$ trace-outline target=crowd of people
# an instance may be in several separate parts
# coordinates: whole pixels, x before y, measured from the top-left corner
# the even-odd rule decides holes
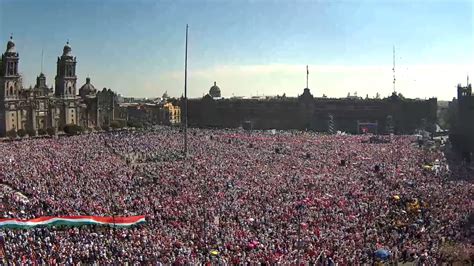
[[[456,179],[448,168],[443,153],[438,149],[420,148],[412,136],[393,136],[385,143],[369,143],[369,136],[320,135],[315,133],[292,131],[276,132],[190,129],[188,139],[189,149],[186,158],[180,153],[183,149],[182,133],[175,129],[162,127],[156,130],[133,132],[128,131],[92,134],[69,137],[18,141],[0,144],[0,217],[28,219],[44,216],[76,215],[115,216],[146,215],[146,222],[129,228],[117,228],[113,226],[41,227],[20,230],[0,228],[0,250],[6,263],[70,264],[80,262],[106,264],[116,263],[177,264],[212,264],[275,263],[341,265],[372,263],[380,260],[392,262],[413,261],[426,264],[473,259],[472,232],[468,223],[473,207],[474,186],[469,179]],[[384,251],[388,258],[379,257],[377,251]]]

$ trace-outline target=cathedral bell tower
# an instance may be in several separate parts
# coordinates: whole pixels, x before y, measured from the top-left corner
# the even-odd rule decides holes
[[[76,58],[72,54],[72,50],[68,41],[63,49],[63,53],[61,57],[58,57],[57,66],[57,74],[55,80],[55,96],[62,98],[74,98],[76,94],[76,83],[77,79],[76,74]]]
[[[3,101],[13,100],[18,99],[19,95],[19,91],[21,88],[21,78],[18,72],[19,55],[16,51],[12,36],[11,37],[7,44],[7,48],[1,59],[0,70],[0,99]]]
[[[76,59],[72,54],[72,50],[68,41],[64,47],[62,56],[58,57],[57,66],[57,74],[55,80],[55,96],[57,99],[58,106],[55,117],[57,118],[53,123],[58,129],[62,130],[65,125],[72,124],[78,124],[78,110],[79,112],[78,103],[78,97],[76,97],[76,83],[77,79],[76,72]]]
[[[23,110],[19,109],[20,103],[20,91],[22,88],[22,83],[21,76],[18,71],[19,57],[19,53],[16,52],[15,44],[11,35],[10,39],[7,43],[7,47],[5,53],[2,54],[0,64],[0,135],[3,136],[10,130],[16,130],[24,128]]]

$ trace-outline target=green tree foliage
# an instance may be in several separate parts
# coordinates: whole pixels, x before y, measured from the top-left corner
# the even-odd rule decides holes
[[[83,128],[81,126],[73,124],[69,124],[64,127],[64,133],[71,136],[72,135],[77,135],[83,132]]]
[[[113,129],[117,129],[122,127],[122,124],[118,121],[112,121],[110,125],[111,128]]]
[[[47,130],[40,128],[42,129],[38,129],[38,135],[42,136],[48,134]]]
[[[24,129],[20,129],[17,131],[17,135],[22,138],[26,136],[27,133],[26,132]]]
[[[127,125],[128,127],[143,128],[143,123],[137,121],[133,121],[134,120],[130,121],[127,121]]]
[[[36,131],[32,129],[31,129],[27,130],[27,132],[28,136],[32,137],[36,136]]]
[[[49,136],[54,136],[56,133],[56,129],[52,127],[49,128],[48,127],[46,131]]]
[[[12,129],[10,130],[6,133],[7,137],[11,138],[12,139],[17,137],[17,133],[16,129]]]

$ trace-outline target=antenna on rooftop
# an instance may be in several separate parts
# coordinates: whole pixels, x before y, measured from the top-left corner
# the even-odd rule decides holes
[[[393,72],[393,91],[396,92],[396,84],[395,69],[395,46],[393,46],[393,70],[392,68]]]

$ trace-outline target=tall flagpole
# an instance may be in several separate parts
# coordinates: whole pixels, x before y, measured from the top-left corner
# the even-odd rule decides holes
[[[42,48],[41,59],[41,73],[43,73],[43,53],[44,55],[43,50]]]
[[[306,88],[309,88],[308,83],[309,71],[308,64],[307,66],[307,71],[306,84]]]
[[[184,120],[184,156],[187,157],[187,133],[188,121],[187,94],[187,60],[188,40],[188,23],[186,26],[186,32],[185,51],[185,71],[184,90],[184,111],[185,115]]]

